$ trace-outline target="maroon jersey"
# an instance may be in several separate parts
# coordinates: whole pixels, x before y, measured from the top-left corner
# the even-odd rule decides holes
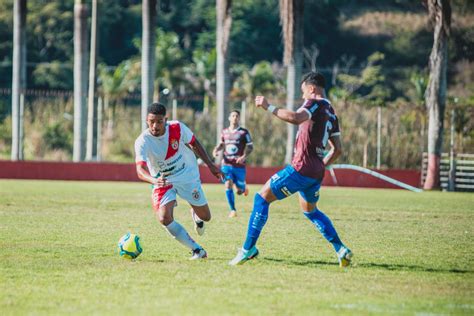
[[[327,144],[329,137],[339,135],[340,132],[338,119],[329,101],[325,99],[318,99],[316,100],[306,100],[298,111],[304,110],[310,114],[311,118],[300,124],[296,139],[294,154],[292,161],[292,165],[301,175],[312,178],[323,180],[325,168],[323,161],[324,155],[324,150]]]
[[[226,128],[222,131],[221,136],[221,142],[224,143],[224,156],[223,165],[230,165],[236,167],[244,167],[246,164],[240,164],[236,163],[236,159],[244,154],[245,146],[252,144],[252,140],[249,132],[245,128],[239,127],[234,130],[230,130],[230,128]]]

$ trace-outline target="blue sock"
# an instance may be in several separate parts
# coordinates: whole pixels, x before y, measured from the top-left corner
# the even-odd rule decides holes
[[[226,195],[229,206],[231,210],[235,210],[235,198],[234,193],[232,189],[227,189],[226,191]]]
[[[265,224],[267,220],[268,216],[269,207],[269,203],[264,199],[257,193],[254,199],[254,206],[249,221],[247,235],[245,242],[243,246],[244,250],[249,250],[254,247]]]
[[[327,240],[332,244],[337,253],[343,245],[330,219],[322,212],[316,208],[312,212],[303,212],[304,215],[312,222],[325,238]]]

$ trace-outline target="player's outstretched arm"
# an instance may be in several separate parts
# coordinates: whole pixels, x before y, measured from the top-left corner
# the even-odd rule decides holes
[[[209,168],[212,174],[217,178],[221,180],[222,180],[222,174],[219,169],[213,162],[204,148],[197,138],[195,138],[193,143],[188,144],[188,145],[199,158],[204,161]]]
[[[298,125],[309,119],[310,119],[310,114],[305,111],[299,111],[297,112],[282,108],[278,108],[272,105],[270,105],[264,96],[257,96],[255,100],[256,106],[261,108],[270,112],[280,119],[286,122],[293,124]]]
[[[342,147],[340,137],[339,135],[335,136],[331,136],[329,139],[329,144],[331,148],[329,152],[324,158],[323,162],[326,167],[332,164],[342,153]]]

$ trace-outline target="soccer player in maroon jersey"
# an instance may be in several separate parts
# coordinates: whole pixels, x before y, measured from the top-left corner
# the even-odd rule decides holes
[[[312,222],[321,233],[334,247],[340,266],[345,267],[349,265],[352,257],[352,252],[341,241],[330,219],[318,209],[319,191],[324,176],[325,168],[335,161],[342,153],[338,119],[329,101],[324,98],[325,80],[321,73],[312,72],[305,75],[302,80],[301,87],[304,103],[296,112],[282,108],[278,108],[269,104],[264,96],[257,96],[255,100],[256,106],[268,111],[279,119],[299,126],[295,146],[295,151],[291,164],[271,177],[255,197],[253,210],[249,220],[247,235],[245,242],[235,258],[228,263],[232,265],[238,265],[256,257],[259,253],[256,243],[268,217],[269,203],[283,199],[297,192],[299,193],[299,203],[304,215]],[[325,156],[325,148],[329,144],[331,148],[329,153]]]
[[[233,188],[234,184],[238,194],[248,195],[248,191],[245,180],[246,176],[246,171],[245,167],[247,158],[253,149],[253,143],[249,132],[247,129],[240,127],[240,112],[237,110],[233,110],[229,116],[230,125],[221,132],[221,142],[213,149],[213,154],[216,158],[220,151],[223,151],[223,161],[221,170],[225,178],[226,195],[230,210],[229,217],[233,217],[237,216],[235,204],[235,198]]]

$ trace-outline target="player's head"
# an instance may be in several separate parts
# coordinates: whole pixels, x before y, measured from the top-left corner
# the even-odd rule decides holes
[[[301,89],[303,94],[302,98],[306,99],[310,98],[311,95],[318,94],[324,94],[324,89],[326,84],[324,76],[321,73],[317,72],[309,72],[303,76],[301,83]]]
[[[146,120],[150,133],[154,136],[162,136],[165,132],[166,123],[167,119],[166,114],[166,108],[163,104],[159,103],[153,103],[147,107],[147,116]]]
[[[229,120],[230,124],[234,126],[238,126],[240,121],[240,111],[239,111],[235,109],[230,112],[228,120]]]

